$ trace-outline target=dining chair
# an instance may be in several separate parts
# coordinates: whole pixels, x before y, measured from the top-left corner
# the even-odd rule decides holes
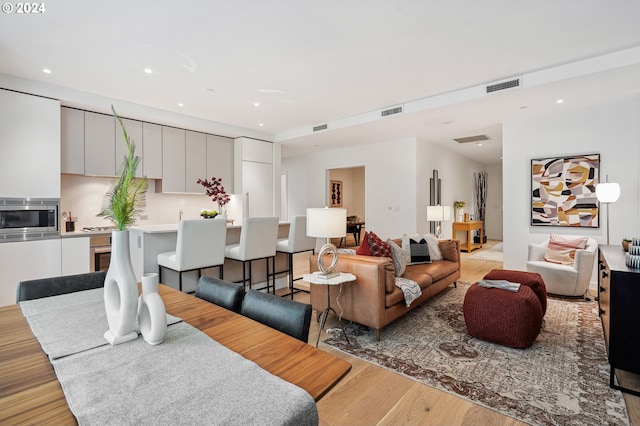
[[[306,216],[294,216],[290,223],[288,238],[282,238],[277,240],[276,248],[276,252],[286,253],[288,258],[287,269],[273,273],[277,275],[284,272],[288,272],[289,280],[289,292],[281,296],[290,296],[292,300],[295,293],[307,290],[298,289],[294,288],[294,281],[302,279],[302,277],[294,278],[293,273],[293,254],[310,251],[314,254],[316,243],[316,238],[306,236]],[[273,270],[275,271],[275,258],[274,256]]]
[[[240,311],[244,294],[244,287],[237,283],[232,283],[218,278],[206,276],[202,276],[198,281],[195,293],[195,297],[202,299],[214,304],[238,313]]]
[[[162,277],[163,267],[178,272],[178,288],[182,292],[182,277],[184,272],[197,270],[199,279],[203,268],[219,267],[219,277],[223,279],[224,251],[227,229],[225,217],[216,218],[210,219],[180,220],[178,227],[176,250],[158,253],[157,258],[159,269],[159,281],[166,284]]]
[[[18,283],[16,291],[16,303],[24,301],[59,295],[104,287],[106,272],[102,271],[88,273],[22,281]]]
[[[240,313],[245,316],[291,336],[304,342],[308,342],[309,329],[310,325],[312,309],[311,304],[306,304],[265,293],[255,290],[249,290],[244,296]]]
[[[275,275],[270,270],[270,259],[274,257],[276,253],[276,245],[278,229],[278,217],[250,217],[243,220],[240,235],[240,239],[239,243],[226,245],[224,249],[224,254],[226,258],[242,263],[242,281],[237,281],[242,283],[246,287],[246,283],[249,282],[249,289],[252,289],[252,261],[266,259],[266,290],[269,291],[270,286],[269,279]],[[246,263],[249,264],[247,277]],[[273,286],[275,291],[275,277]]]

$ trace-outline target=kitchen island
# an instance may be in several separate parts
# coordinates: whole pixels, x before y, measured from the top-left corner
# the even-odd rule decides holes
[[[164,224],[133,226],[129,228],[131,260],[136,277],[139,282],[144,273],[159,272],[157,257],[158,253],[176,250],[178,223],[173,224]],[[226,260],[224,266],[224,279],[230,281],[240,281],[242,277],[242,263],[231,260]],[[183,291],[194,291],[198,277],[198,271],[183,272]],[[229,224],[227,228],[226,245],[239,243],[242,226]],[[263,279],[266,273],[264,260],[253,261],[253,284],[259,284]],[[163,283],[177,288],[178,278],[177,273],[167,269],[163,269]],[[287,254],[276,254],[276,272],[287,268]],[[287,238],[289,230],[289,222],[280,222],[278,232],[278,238]],[[218,277],[218,268],[202,269],[202,275],[207,275]],[[288,283],[285,275],[276,280],[276,288],[285,287]]]

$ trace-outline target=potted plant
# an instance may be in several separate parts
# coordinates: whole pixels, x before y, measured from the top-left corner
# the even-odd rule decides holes
[[[463,215],[464,211],[463,209],[466,205],[466,201],[454,201],[454,207],[456,211],[456,221],[461,222],[463,221]]]
[[[214,203],[217,203],[218,211],[205,209],[201,210],[201,216],[207,218],[214,217],[218,214],[225,215],[226,211],[225,205],[230,202],[230,197],[226,192],[222,183],[222,178],[217,178],[213,176],[210,181],[206,179],[198,179],[196,183],[202,185],[206,190],[206,195],[210,197]]]
[[[124,159],[120,175],[107,193],[105,203],[98,216],[104,217],[113,223],[116,230],[112,232],[112,255],[104,286],[105,304],[109,326],[109,330],[104,334],[105,339],[113,346],[137,338],[137,333],[134,329],[138,306],[138,285],[131,263],[130,255],[128,226],[133,225],[144,209],[147,186],[147,179],[135,179],[136,171],[140,161],[139,157],[135,155],[135,144],[129,137],[122,121],[112,105],[112,111],[121,128],[127,148],[127,154]]]
[[[632,240],[628,238],[624,238],[622,241],[622,244],[624,252],[628,252],[630,244],[631,244]]]

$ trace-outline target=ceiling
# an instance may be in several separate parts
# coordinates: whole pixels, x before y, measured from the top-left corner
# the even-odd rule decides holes
[[[454,2],[423,0],[327,0],[320,2],[289,0],[204,1],[181,3],[151,0],[95,2],[63,0],[44,3],[46,10],[38,14],[3,13],[0,17],[0,73],[262,132],[265,138],[283,143],[283,157],[321,150],[415,137],[422,141],[440,144],[465,156],[487,164],[499,163],[502,145],[501,122],[525,119],[554,112],[640,98],[640,3],[636,0],[569,0],[557,1],[461,0]],[[520,77],[520,87],[486,95],[484,85]],[[461,145],[451,139],[479,134],[490,137],[481,147],[473,143]],[[382,118],[380,110],[402,105],[404,113]],[[312,127],[327,123],[328,129],[313,133]]]

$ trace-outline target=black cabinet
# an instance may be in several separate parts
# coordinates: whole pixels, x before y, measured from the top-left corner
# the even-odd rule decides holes
[[[640,396],[640,392],[624,388],[615,384],[615,368],[640,375],[640,270],[628,268],[625,263],[625,254],[621,246],[599,245],[599,287],[598,291],[599,309],[609,361],[611,367],[610,380],[610,387]]]

